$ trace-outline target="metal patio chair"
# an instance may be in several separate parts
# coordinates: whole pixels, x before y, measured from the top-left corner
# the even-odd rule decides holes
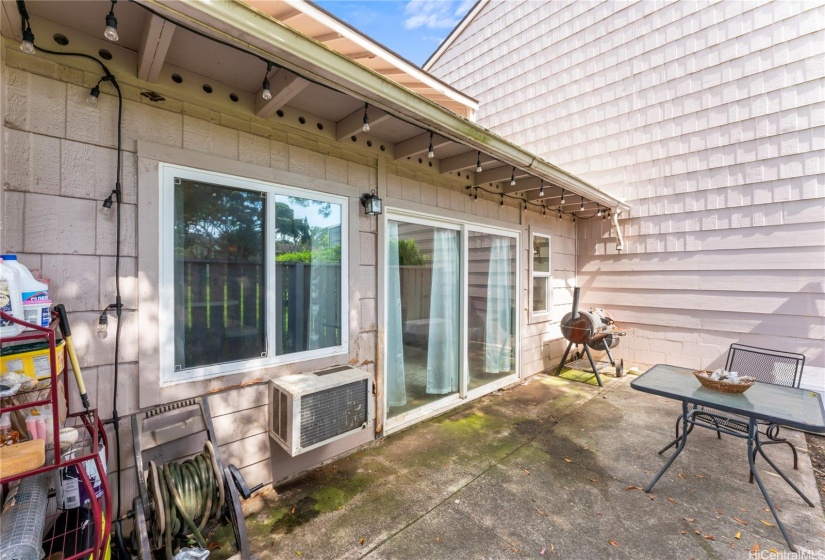
[[[736,371],[743,375],[748,375],[760,382],[795,387],[799,387],[806,356],[796,353],[766,349],[734,343],[730,346],[725,367],[725,371]],[[720,440],[722,432],[736,437],[747,438],[748,430],[748,418],[707,407],[690,405],[689,412],[695,410],[694,418],[703,422],[697,425],[715,430]],[[763,434],[768,438],[762,445],[785,443],[791,448],[794,460],[794,470],[798,469],[798,452],[790,441],[779,437],[780,425],[759,421],[765,428]],[[662,449],[657,453],[661,454],[679,442],[681,438],[679,431],[682,415],[676,421],[676,439]],[[689,434],[697,424],[691,423],[688,429]],[[753,474],[751,473],[749,482],[753,483]],[[757,453],[754,449],[754,460]]]

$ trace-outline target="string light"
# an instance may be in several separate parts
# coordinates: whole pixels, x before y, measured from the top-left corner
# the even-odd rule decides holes
[[[562,217],[562,212],[560,207],[558,210],[558,218],[561,219]]]
[[[362,130],[364,132],[369,132],[370,130],[370,122],[368,114],[368,103],[365,102],[364,107],[363,123]]]
[[[100,91],[99,84],[93,87],[90,91],[88,96],[87,96],[86,100],[89,105],[96,106],[99,99]]]
[[[584,200],[583,196],[581,202],[580,207],[580,211],[584,211]]]
[[[480,151],[478,151],[477,154],[477,161],[476,172],[478,173],[482,172],[482,169],[480,159]]]
[[[547,212],[546,205],[543,204],[542,207],[543,208],[542,215],[545,216],[546,216],[546,210]]]
[[[542,178],[540,185],[539,195],[540,197],[544,197],[544,182]]]
[[[602,215],[602,211],[600,206],[599,204],[598,209],[597,216],[601,217]]]
[[[262,83],[262,98],[267,101],[272,100],[272,95],[270,87],[270,83],[268,79],[269,74],[272,68],[272,63],[267,61],[267,70]]]
[[[524,202],[523,210],[526,211],[528,206],[526,199]]]
[[[475,188],[474,197],[474,201],[475,203],[478,199],[478,187]]]
[[[512,170],[510,184],[510,186],[514,186],[516,185],[515,174],[515,167],[513,167]]]
[[[104,37],[111,42],[117,42],[119,39],[119,35],[117,29],[117,20],[114,14],[114,7],[117,0],[111,0],[111,7],[109,12],[105,19],[106,25],[104,33]]]
[[[565,203],[565,193],[564,189],[562,189],[562,193],[560,202],[563,206]]]
[[[433,140],[433,136],[434,136],[433,132],[430,132],[429,143],[428,152],[427,157],[430,159],[434,158]]]
[[[502,193],[501,198],[500,206],[503,207],[504,205],[504,196]]]
[[[606,220],[608,216],[607,213],[605,213],[602,215],[602,219],[605,220]]]
[[[20,49],[23,53],[31,55],[35,54],[34,39],[34,35],[30,28],[23,29],[23,39],[20,45]]]

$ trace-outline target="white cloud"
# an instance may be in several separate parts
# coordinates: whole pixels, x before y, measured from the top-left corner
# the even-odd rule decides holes
[[[458,23],[474,3],[474,0],[409,0],[404,9],[405,20],[404,25],[406,29],[415,29],[423,27],[429,29],[451,29]]]

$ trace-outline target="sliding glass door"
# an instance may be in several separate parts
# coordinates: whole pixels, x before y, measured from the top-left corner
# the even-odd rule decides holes
[[[517,314],[518,233],[433,219],[427,217],[390,212],[387,217],[386,268],[386,407],[389,426],[407,424],[412,420],[448,406],[463,397],[486,393],[517,377]]]
[[[516,272],[517,240],[513,237],[474,231],[468,231],[468,319],[468,369],[469,377],[468,390],[472,390],[515,373],[516,303]]]
[[[388,230],[387,385],[389,417],[396,416],[458,392],[460,376],[460,243],[458,230],[418,223],[389,220]]]

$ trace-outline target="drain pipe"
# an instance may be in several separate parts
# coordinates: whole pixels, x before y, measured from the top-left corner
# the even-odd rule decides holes
[[[611,215],[611,221],[616,229],[617,244],[616,247],[617,252],[621,253],[624,249],[623,244],[623,240],[620,228],[618,222],[618,216],[621,212],[621,208],[617,208],[615,212]]]

